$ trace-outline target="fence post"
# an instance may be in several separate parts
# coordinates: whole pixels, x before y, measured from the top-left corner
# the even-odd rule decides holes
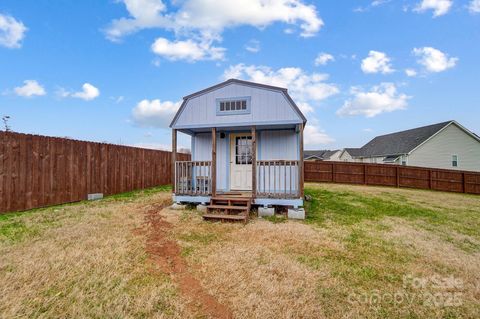
[[[432,169],[428,170],[429,174],[429,189],[431,190],[433,185],[432,184],[432,170],[430,170]]]
[[[399,170],[399,166],[397,166],[396,169],[396,187],[400,187],[400,179]]]
[[[367,183],[367,167],[365,163],[363,164],[364,176],[364,185],[368,184]]]
[[[336,182],[335,171],[335,165],[337,164],[333,163],[332,164],[332,182],[336,183],[334,182]]]

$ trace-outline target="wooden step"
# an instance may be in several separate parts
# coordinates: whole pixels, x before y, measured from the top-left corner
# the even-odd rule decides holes
[[[204,214],[203,217],[204,219],[215,220],[227,220],[240,221],[244,221],[248,218],[244,215],[234,215],[216,214]]]
[[[209,200],[216,201],[224,201],[244,202],[251,202],[252,200],[252,198],[250,197],[213,197]]]
[[[236,210],[245,211],[249,209],[248,206],[239,206],[221,205],[210,205],[206,207],[208,208],[206,209],[213,209],[230,210]]]

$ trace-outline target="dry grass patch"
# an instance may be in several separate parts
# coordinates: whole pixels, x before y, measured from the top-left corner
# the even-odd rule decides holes
[[[148,197],[130,198],[123,200],[107,200],[91,203],[83,203],[34,211],[30,213],[4,215],[0,221],[0,229],[9,230],[0,234],[0,317],[6,318],[17,317],[94,317],[109,318],[132,317],[181,318],[185,317],[183,301],[178,295],[176,287],[169,278],[153,267],[145,251],[145,236],[137,230],[144,226],[143,211],[145,206],[152,202],[162,201],[170,197],[169,193],[163,192]],[[15,225],[22,225],[14,231]]]

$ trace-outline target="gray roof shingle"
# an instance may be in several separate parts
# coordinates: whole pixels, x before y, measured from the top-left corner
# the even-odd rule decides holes
[[[376,137],[359,149],[358,153],[354,155],[349,151],[349,155],[364,157],[398,155],[403,154],[407,154],[453,121],[444,122],[435,124],[412,129],[384,135]]]

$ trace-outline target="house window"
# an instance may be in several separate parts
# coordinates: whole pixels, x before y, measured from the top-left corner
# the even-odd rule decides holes
[[[246,97],[244,98],[221,99],[217,99],[217,115],[226,115],[241,114],[245,114],[250,113],[250,97]]]
[[[456,155],[452,155],[452,167],[458,167],[458,156]]]

